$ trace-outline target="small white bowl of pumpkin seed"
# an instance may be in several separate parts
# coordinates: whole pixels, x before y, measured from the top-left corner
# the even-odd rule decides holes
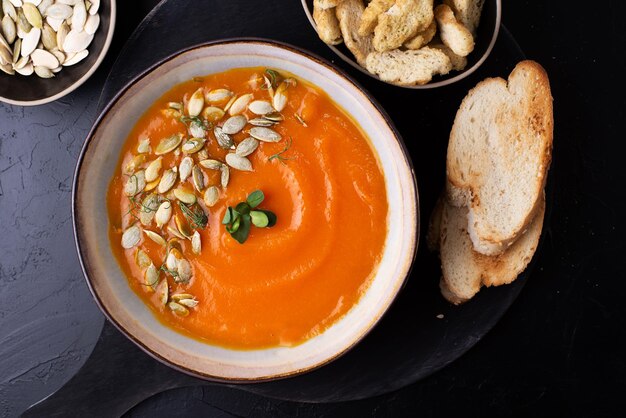
[[[87,80],[96,70],[104,58],[112,40],[115,23],[116,7],[116,0],[0,0],[0,100],[7,103],[26,106],[44,104],[58,99],[72,92]]]

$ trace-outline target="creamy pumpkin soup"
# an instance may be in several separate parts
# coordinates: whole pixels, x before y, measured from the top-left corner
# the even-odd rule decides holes
[[[382,256],[387,230],[388,206],[384,178],[376,156],[367,139],[352,119],[320,89],[288,74],[262,68],[241,68],[190,80],[174,87],[160,98],[139,119],[125,142],[117,173],[109,185],[108,202],[111,246],[134,292],[150,307],[161,322],[183,334],[217,345],[240,349],[252,349],[299,344],[324,331],[350,310],[366,290]]]

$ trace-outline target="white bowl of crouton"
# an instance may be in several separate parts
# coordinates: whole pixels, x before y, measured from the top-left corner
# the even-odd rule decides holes
[[[342,59],[360,71],[385,83],[411,89],[428,89],[449,85],[465,78],[478,69],[491,53],[499,32],[501,20],[501,0],[301,0],[305,13],[322,41]]]

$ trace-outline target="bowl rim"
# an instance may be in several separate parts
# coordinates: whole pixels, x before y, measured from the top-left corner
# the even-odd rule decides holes
[[[335,46],[324,43],[318,36],[318,40],[324,44],[345,62],[362,73],[370,77],[388,85],[401,88],[417,90],[423,90],[432,89],[449,85],[462,80],[473,73],[484,63],[491,53],[497,40],[501,26],[502,4],[501,0],[494,0],[496,4],[495,30],[494,30],[489,44],[485,52],[481,57],[472,67],[463,70],[453,77],[432,83],[430,82],[423,85],[401,85],[381,80],[380,77],[367,71],[364,67],[360,66],[353,58],[346,55]],[[300,0],[306,16],[317,35],[317,28],[314,20],[306,0]]]
[[[28,106],[36,106],[46,104],[57,100],[71,93],[87,81],[96,71],[104,60],[112,42],[116,21],[116,13],[117,9],[116,0],[109,0],[110,15],[108,31],[102,48],[96,60],[92,66],[87,72],[76,81],[66,88],[55,94],[41,99],[33,100],[13,100],[0,95],[0,102],[4,102],[11,105]]]
[[[414,267],[420,240],[420,209],[418,185],[412,160],[402,137],[388,114],[370,93],[345,72],[326,60],[311,52],[281,41],[256,37],[235,37],[204,42],[183,48],[157,61],[125,84],[109,101],[99,114],[86,137],[76,164],[72,186],[72,221],[74,242],[82,272],[91,294],[103,314],[120,332],[147,354],[159,362],[188,375],[209,381],[223,383],[255,383],[272,381],[295,376],[317,369],[339,358],[351,350],[367,335],[371,332],[392,306],[408,280]],[[179,56],[194,50],[213,46],[242,43],[247,44],[261,44],[286,50],[303,56],[335,73],[347,81],[372,104],[380,114],[399,146],[409,170],[415,205],[415,228],[410,238],[412,248],[405,261],[408,265],[405,276],[397,281],[396,287],[387,307],[375,319],[370,322],[361,334],[356,336],[351,343],[340,351],[318,363],[299,369],[253,378],[232,378],[208,374],[186,367],[166,358],[151,348],[124,327],[107,309],[92,284],[88,267],[81,247],[79,230],[81,226],[79,220],[80,207],[79,203],[78,185],[85,156],[100,125],[114,106],[135,84],[165,63]]]

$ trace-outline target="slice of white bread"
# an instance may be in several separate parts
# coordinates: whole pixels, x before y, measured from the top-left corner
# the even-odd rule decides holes
[[[335,7],[343,0],[314,0],[313,4],[314,8],[325,9],[330,9]]]
[[[377,24],[374,30],[374,37],[373,44],[376,51],[381,52],[393,50],[402,46],[404,42],[413,37],[418,33],[427,29],[431,24],[434,18],[433,5],[433,0],[396,0],[394,5],[385,12],[379,15]]]
[[[440,234],[440,256],[443,276],[440,285],[443,296],[453,303],[457,304],[470,299],[479,291],[482,285],[489,286],[497,286],[510,283],[516,279],[521,272],[525,270],[536,250],[542,230],[545,210],[545,198],[542,193],[537,214],[529,226],[513,245],[503,253],[497,256],[485,256],[474,251],[471,240],[467,231],[467,209],[455,207],[445,202],[440,207],[441,213],[439,230]],[[436,223],[431,227],[436,229]]]
[[[363,0],[343,0],[336,6],[336,15],[338,19],[344,42],[346,46],[352,53],[359,64],[364,67],[367,55],[373,50],[372,41],[372,34],[364,37],[358,34],[358,30],[361,18],[364,11]]]
[[[486,255],[501,254],[526,229],[538,210],[538,204],[545,182],[551,159],[553,132],[552,100],[548,78],[545,71],[538,63],[531,61],[521,61],[509,76],[508,83],[500,78],[486,79],[473,88],[464,99],[457,113],[451,133],[447,153],[447,197],[449,202],[457,206],[465,206],[469,208],[467,228],[475,250]]]
[[[435,74],[447,74],[452,68],[452,64],[448,56],[442,50],[426,47],[416,50],[407,50],[405,51],[395,50],[384,52],[373,52],[368,55],[366,60],[365,67],[370,73],[377,74],[381,80],[402,85],[419,85],[428,83]]]
[[[316,7],[314,2],[313,18],[316,24],[318,35],[323,42],[330,45],[335,45],[339,44],[343,41],[338,19],[334,8],[326,8]]]
[[[371,0],[363,12],[360,22],[358,31],[359,35],[364,36],[370,35],[374,30],[378,23],[378,19],[380,15],[388,10],[395,4],[395,0]]]
[[[452,66],[452,70],[460,71],[464,69],[467,65],[467,58],[460,56],[456,54],[448,47],[442,43],[438,39],[434,39],[428,46],[432,48],[439,49],[447,55],[450,59]]]
[[[462,24],[457,21],[451,8],[445,4],[441,4],[436,7],[434,11],[435,20],[439,29],[439,35],[443,43],[447,46],[457,55],[465,57],[473,51],[474,47],[474,40],[470,31]]]
[[[437,25],[434,19],[429,26],[423,31],[419,32],[412,38],[408,40],[403,44],[406,49],[412,49],[416,50],[421,48],[429,43],[434,37],[436,33],[437,29]]]
[[[480,18],[485,0],[443,0],[443,3],[448,5],[453,10],[457,20],[460,22],[474,35],[479,24]]]

